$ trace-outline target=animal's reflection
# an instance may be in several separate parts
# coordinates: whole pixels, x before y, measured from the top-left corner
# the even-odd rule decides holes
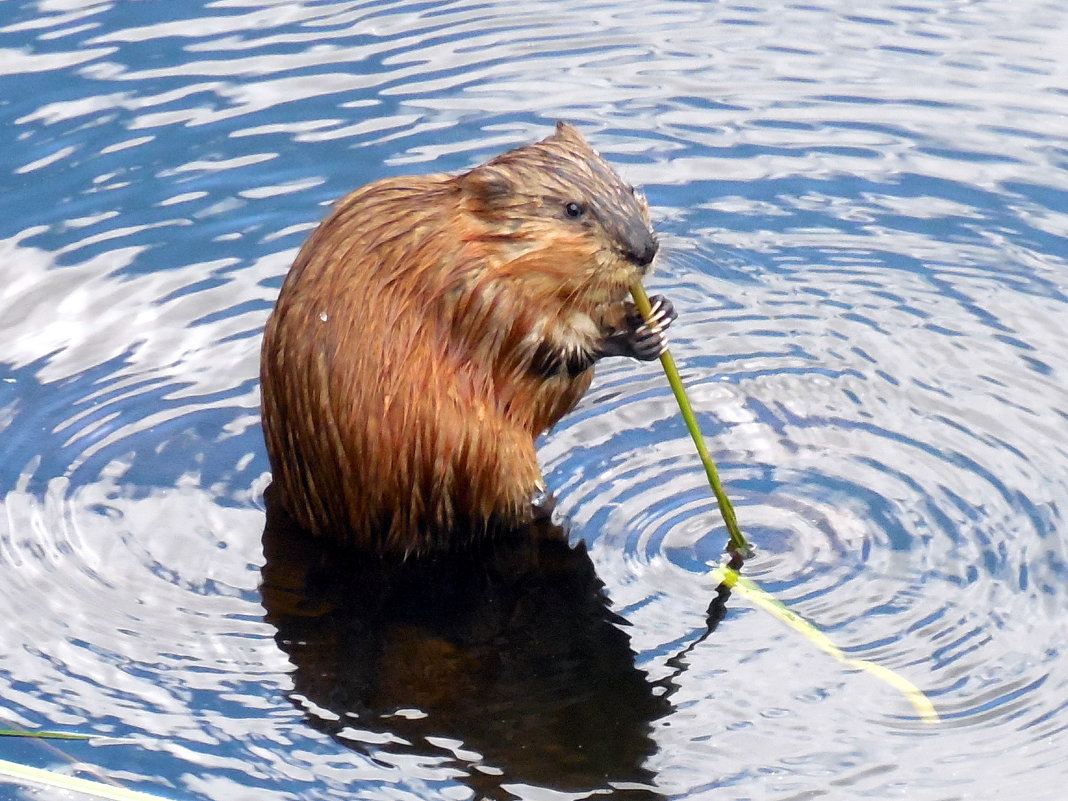
[[[602,585],[583,546],[571,546],[561,529],[544,521],[517,532],[510,541],[461,556],[396,562],[346,552],[312,539],[269,502],[262,590],[268,621],[277,628],[277,641],[295,666],[293,700],[306,709],[325,709],[327,714],[307,712],[310,723],[335,736],[346,727],[394,735],[419,753],[442,753],[427,738],[453,738],[481,756],[459,765],[478,796],[511,798],[504,786],[516,781],[570,792],[631,785],[612,797],[659,798],[649,786],[654,777],[642,765],[655,749],[650,723],[671,710],[636,667],[621,620],[609,610]],[[351,739],[339,735],[339,742],[358,748]]]

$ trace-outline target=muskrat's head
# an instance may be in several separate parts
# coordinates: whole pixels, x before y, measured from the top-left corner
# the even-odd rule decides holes
[[[608,164],[572,126],[559,122],[554,134],[539,142],[506,153],[456,178],[464,193],[466,207],[486,228],[475,238],[496,255],[498,277],[521,281],[533,291],[551,291],[581,305],[595,305],[623,300],[630,285],[648,272],[659,247],[646,202],[633,186],[623,182]]]

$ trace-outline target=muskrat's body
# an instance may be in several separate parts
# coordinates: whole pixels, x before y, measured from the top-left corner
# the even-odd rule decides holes
[[[590,385],[595,360],[607,354],[654,358],[663,346],[662,331],[674,316],[667,305],[656,326],[642,327],[625,301],[629,286],[646,272],[657,249],[646,206],[570,126],[558,125],[555,135],[462,174],[387,179],[367,185],[343,199],[303,246],[284,284],[265,333],[261,365],[264,431],[275,484],[283,505],[302,526],[317,534],[378,551],[402,554],[448,548],[494,529],[530,521],[532,497],[544,488],[533,441],[572,408]]]

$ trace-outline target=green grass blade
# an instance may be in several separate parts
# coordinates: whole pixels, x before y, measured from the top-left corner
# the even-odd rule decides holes
[[[71,740],[87,741],[96,738],[100,737],[100,735],[88,734],[73,732],[63,732],[32,730],[22,730],[0,729],[0,737],[18,737],[42,739]]]
[[[803,635],[819,648],[849,667],[864,671],[895,688],[909,700],[920,719],[927,723],[937,723],[940,719],[934,705],[926,695],[907,679],[890,669],[867,660],[855,659],[848,656],[830,640],[828,636],[759,586],[755,581],[739,575],[737,571],[727,566],[719,566],[713,572],[713,577],[718,581]]]
[[[0,777],[5,777],[28,783],[59,789],[69,790],[110,801],[167,801],[164,797],[61,774],[0,759]]]

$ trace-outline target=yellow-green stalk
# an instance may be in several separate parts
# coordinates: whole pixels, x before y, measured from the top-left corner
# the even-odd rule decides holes
[[[749,545],[738,525],[732,505],[720,481],[717,469],[706,445],[671,353],[667,349],[660,355],[660,360],[699,456],[702,462],[711,488],[715,496],[729,535],[731,551],[743,558],[749,553]],[[635,282],[630,289],[636,307],[644,319],[649,319],[652,313],[650,301],[641,282]]]
[[[937,711],[927,696],[908,680],[889,669],[866,660],[853,659],[847,656],[825,635],[809,622],[777,600],[751,580],[738,574],[742,559],[749,554],[749,545],[738,526],[732,505],[721,484],[715,464],[706,447],[702,435],[671,354],[665,349],[660,360],[703,465],[730,536],[731,559],[729,564],[716,567],[713,574],[722,587],[736,591],[795,630],[801,633],[820,648],[849,666],[866,672],[893,686],[907,697],[922,720],[927,723],[936,723],[940,720]],[[641,283],[636,283],[630,288],[636,307],[646,321],[652,314],[651,304]]]

